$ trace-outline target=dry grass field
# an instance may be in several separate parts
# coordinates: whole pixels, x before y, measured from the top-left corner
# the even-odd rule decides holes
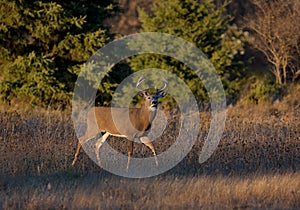
[[[39,110],[23,111],[8,111],[3,108],[0,115],[0,209],[300,209],[300,102],[295,99],[291,102],[276,103],[272,105],[246,106],[238,106],[229,108],[225,131],[217,149],[209,160],[202,164],[198,164],[198,156],[209,127],[209,113],[201,112],[201,131],[197,141],[192,150],[176,167],[165,173],[155,177],[142,179],[132,179],[120,177],[111,174],[101,169],[90,160],[86,154],[82,153],[75,168],[70,167],[76,145],[76,139],[69,113],[62,113],[58,111],[43,111]],[[172,143],[172,139],[176,134],[176,120],[170,120],[169,124],[161,138],[155,141],[159,154]],[[110,138],[107,142],[124,153],[127,147],[125,141],[117,138]],[[136,144],[134,152],[135,157],[152,155],[145,146]]]

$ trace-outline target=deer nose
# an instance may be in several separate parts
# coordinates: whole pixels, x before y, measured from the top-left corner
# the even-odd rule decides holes
[[[153,105],[157,106],[158,102],[155,100],[154,99],[151,103],[151,105]]]

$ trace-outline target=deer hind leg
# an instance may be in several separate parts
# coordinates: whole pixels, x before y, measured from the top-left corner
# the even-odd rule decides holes
[[[82,145],[82,144],[85,143],[83,142],[88,140],[92,138],[87,138],[89,139],[85,140],[86,138],[86,136],[82,136],[84,137],[80,137],[78,140],[77,148],[75,153],[74,158],[72,163],[72,167],[74,167],[78,159],[78,155],[79,156]]]
[[[155,161],[156,166],[158,166],[157,156],[156,153],[155,148],[153,144],[147,136],[144,136],[140,138],[141,142],[147,146],[149,148],[150,148],[153,153]]]
[[[97,158],[98,164],[101,168],[101,164],[102,165],[100,156],[99,151],[100,148],[109,136],[111,134],[107,132],[100,138],[99,138],[94,146],[94,150]]]
[[[81,145],[82,146],[80,142],[78,141],[76,152],[74,156],[73,162],[72,163],[72,167],[74,167],[78,159],[79,154],[81,149]]]
[[[128,171],[130,163],[130,160],[132,156],[133,152],[133,141],[129,140],[128,141],[128,157],[127,162],[126,171]]]

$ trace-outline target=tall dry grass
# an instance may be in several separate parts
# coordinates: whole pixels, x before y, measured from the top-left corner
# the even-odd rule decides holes
[[[209,128],[209,113],[201,113],[201,130],[198,140],[187,157],[175,167],[166,173],[153,178],[133,180],[115,176],[98,168],[83,152],[75,169],[70,166],[76,146],[76,138],[69,114],[56,111],[33,110],[29,111],[11,111],[1,110],[0,119],[0,209],[200,209],[234,209],[295,209],[300,208],[300,110],[299,103],[287,104],[278,104],[263,106],[238,106],[229,108],[225,131],[217,149],[209,160],[202,164],[198,164],[198,156]],[[159,153],[164,151],[172,142],[178,131],[178,124],[175,117],[169,123],[162,137],[154,142]],[[118,138],[112,138],[107,141],[115,148],[126,154],[127,147],[125,141]],[[135,144],[135,157],[152,155],[150,151],[143,145]]]
[[[1,207],[4,209],[299,209],[300,203],[300,172],[295,173],[273,174],[260,174],[241,176],[210,176],[206,175],[187,177],[177,177],[173,175],[168,175],[145,179],[133,180],[113,176],[106,174],[101,175],[93,173],[82,176],[68,176],[56,175],[36,177],[26,177],[21,181],[17,179],[15,184],[10,183],[6,190],[0,192],[1,200]]]

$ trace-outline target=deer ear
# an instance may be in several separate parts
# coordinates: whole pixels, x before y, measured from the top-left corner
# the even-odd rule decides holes
[[[164,97],[167,93],[167,91],[161,90],[163,91],[159,91],[159,93],[158,93],[160,98]]]
[[[144,91],[139,91],[138,94],[142,97],[144,97],[145,94]]]

